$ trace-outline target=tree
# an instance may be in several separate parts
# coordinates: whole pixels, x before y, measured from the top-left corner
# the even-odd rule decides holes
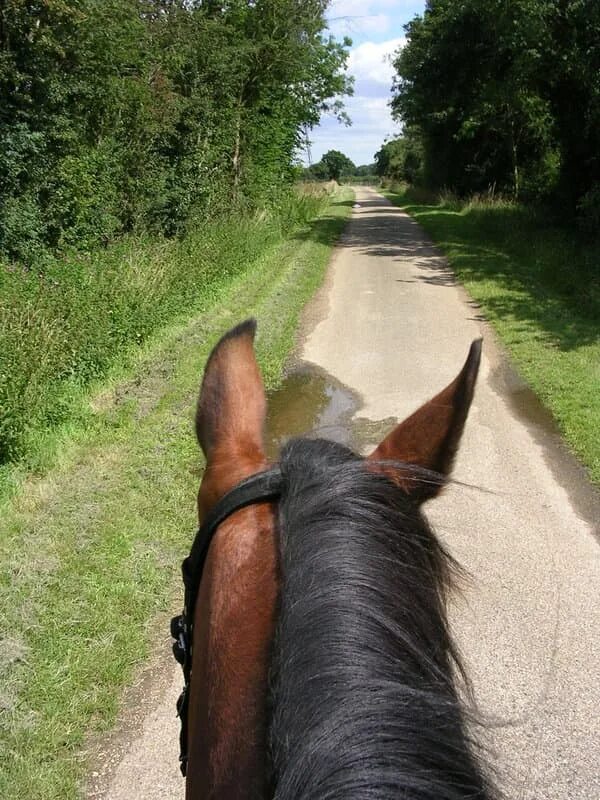
[[[564,206],[572,210],[586,198],[596,197],[596,214],[600,213],[597,204],[600,193],[600,4],[594,0],[548,0],[543,3],[545,27],[547,31],[541,56],[540,85],[542,94],[548,101],[554,122],[554,128],[559,150],[560,177],[558,195]]]
[[[461,193],[484,190],[491,186],[520,198],[551,198],[572,213],[580,204],[588,209],[600,192],[600,4],[594,0],[466,0],[428,0],[423,17],[416,17],[407,27],[407,44],[395,57],[397,76],[393,91],[393,110],[423,143],[424,180],[433,187],[447,186]]]
[[[387,141],[375,155],[375,173],[379,176],[407,182],[411,184],[419,183],[421,179],[422,155],[421,143],[416,135],[409,131],[403,136]]]
[[[467,0],[458,4],[449,0],[428,1],[423,17],[416,17],[407,27],[407,44],[396,57],[397,79],[394,88],[393,108],[396,115],[421,136],[424,152],[424,177],[431,186],[448,186],[461,193],[484,190],[492,186],[519,197],[525,183],[534,184],[554,145],[550,104],[539,88],[544,44],[547,34],[543,13],[546,0],[516,0],[508,5],[502,0]]]
[[[354,174],[359,177],[369,178],[376,175],[376,164],[375,163],[371,164],[360,165],[356,166]]]
[[[335,150],[330,150],[322,156],[321,163],[323,166],[326,175],[328,179],[339,181],[342,177],[354,174],[356,170],[354,163],[349,158],[339,151]]]
[[[326,0],[230,0],[226,3],[188,0],[6,0],[0,6],[0,253],[33,265],[45,252],[68,246],[93,247],[131,229],[176,235],[196,218],[270,202],[292,179],[296,151],[304,134],[328,111],[344,119],[340,97],[351,91],[351,80],[344,74],[349,41],[339,42],[324,36]]]

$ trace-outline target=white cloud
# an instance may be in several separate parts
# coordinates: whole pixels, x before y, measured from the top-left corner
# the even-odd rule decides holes
[[[318,129],[313,132],[311,154],[313,163],[318,161],[324,153],[331,149],[341,150],[357,164],[371,163],[375,152],[379,149],[387,137],[400,133],[400,127],[391,117],[391,113],[388,103],[389,97],[372,97],[361,95],[356,95],[346,100],[347,111],[352,119],[352,126],[348,128],[343,127],[330,118],[323,121]]]
[[[394,75],[394,69],[391,62],[393,55],[405,41],[404,37],[399,37],[379,43],[371,42],[365,42],[350,51],[348,63],[348,73],[355,76],[357,83],[362,80],[369,80],[386,86],[389,92]]]
[[[363,34],[369,35],[390,32],[395,25],[399,16],[405,19],[405,12],[414,10],[415,4],[418,10],[421,4],[413,0],[333,0],[327,14],[330,31],[337,36],[359,36]]]
[[[369,13],[373,10],[379,11],[385,9],[392,9],[397,8],[399,4],[398,0],[332,0],[329,13],[338,16],[348,16],[364,14],[365,12]]]
[[[384,98],[355,97],[357,98],[354,98],[363,110],[370,115],[374,113],[383,113],[388,114],[389,112],[388,100]]]
[[[328,26],[330,33],[339,39],[347,36],[353,39],[359,38],[361,34],[372,35],[388,33],[392,24],[390,17],[384,14],[344,18],[335,18],[330,20]]]
[[[328,17],[330,31],[337,36],[347,35],[351,36],[363,33],[368,34],[386,33],[392,25],[392,20],[388,14],[383,12],[392,4],[386,0],[374,0],[370,2],[363,0],[334,0],[329,10]]]
[[[321,124],[312,134],[313,145],[311,154],[313,162],[319,160],[324,152],[330,149],[340,149],[357,164],[371,163],[375,152],[380,148],[386,138],[398,134],[401,127],[392,119],[389,104],[394,71],[390,57],[404,42],[404,37],[397,37],[380,43],[366,42],[350,50],[348,72],[356,77],[355,95],[344,99],[345,107],[352,121],[352,125],[346,129],[331,118],[323,118]]]
[[[349,51],[348,74],[355,76],[355,96],[343,100],[353,124],[348,128],[341,126],[332,117],[325,117],[312,133],[312,160],[317,162],[328,149],[340,149],[357,164],[371,163],[374,154],[388,137],[398,135],[401,129],[399,124],[392,120],[389,105],[394,74],[391,57],[404,44],[403,25],[416,14],[422,14],[425,6],[424,0],[333,0],[327,14],[331,32],[338,36],[346,34],[354,38],[359,43]]]

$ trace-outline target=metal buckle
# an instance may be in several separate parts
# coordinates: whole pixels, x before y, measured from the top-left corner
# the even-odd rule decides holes
[[[172,649],[174,657],[179,664],[183,666],[185,662],[188,651],[188,646],[183,615],[179,615],[172,618],[170,625],[170,630],[172,638],[175,640],[172,645]]]

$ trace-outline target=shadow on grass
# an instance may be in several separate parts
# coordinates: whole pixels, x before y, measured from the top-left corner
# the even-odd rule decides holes
[[[393,206],[383,208],[380,197],[361,202],[350,222],[340,236],[338,246],[356,248],[365,256],[388,256],[400,261],[411,259],[417,270],[417,277],[398,278],[399,282],[421,281],[438,286],[454,286],[457,278],[473,288],[473,293],[483,301],[486,318],[510,319],[517,323],[516,329],[535,329],[538,336],[564,352],[598,342],[600,329],[600,285],[598,270],[600,247],[581,240],[571,231],[546,224],[541,216],[517,206],[471,208],[465,211],[438,206],[405,203],[401,195],[392,200],[419,222],[401,217]],[[333,229],[340,226],[339,217],[327,216],[315,221],[297,237],[330,243]],[[476,300],[471,303],[477,320],[483,318]],[[376,262],[365,260],[365,269],[376,269]],[[435,247],[423,233],[422,228],[439,244]],[[334,205],[354,205],[354,201],[342,201]],[[449,260],[450,269],[438,246]]]
[[[511,319],[525,327],[538,330],[541,336],[563,351],[598,342],[600,334],[600,294],[598,280],[598,247],[593,244],[579,241],[576,234],[561,228],[546,226],[516,209],[471,209],[463,214],[430,207],[411,210],[422,226],[438,243],[461,281],[477,288],[473,291],[483,300],[488,315],[499,319]]]

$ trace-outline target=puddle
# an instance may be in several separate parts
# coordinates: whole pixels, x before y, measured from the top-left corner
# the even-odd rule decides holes
[[[351,425],[352,418],[361,406],[361,402],[357,395],[323,371],[314,366],[303,364],[285,378],[281,386],[268,395],[268,412],[266,430],[267,451],[269,458],[276,459],[279,449],[288,439],[303,435],[330,439],[353,448]]]
[[[543,447],[546,462],[552,471],[557,481],[568,493],[574,508],[578,515],[588,522],[596,536],[600,538],[600,492],[593,487],[585,470],[568,449],[564,442],[553,416],[520,376],[506,364],[494,369],[491,382],[508,401],[516,416],[527,424],[536,441]]]
[[[292,437],[301,436],[327,438],[343,444],[364,455],[372,450],[398,422],[394,417],[376,421],[356,416],[363,404],[360,396],[315,365],[302,363],[286,377],[279,389],[268,394],[269,409],[266,430],[267,453],[270,460],[276,461],[280,447]],[[558,481],[566,490],[577,513],[591,525],[593,531],[599,536],[598,523],[600,516],[600,492],[590,485],[586,472],[567,449],[551,414],[516,372],[503,364],[493,372],[492,383],[503,397],[507,398],[515,414],[527,424],[535,439],[544,449],[546,461]]]
[[[360,453],[371,444],[377,444],[396,422],[396,418],[391,418],[375,422],[354,416],[362,405],[362,400],[357,394],[318,367],[308,364],[302,364],[285,378],[279,389],[269,393],[266,432],[267,456],[276,461],[280,447],[289,439],[298,436],[329,439],[347,446]]]

